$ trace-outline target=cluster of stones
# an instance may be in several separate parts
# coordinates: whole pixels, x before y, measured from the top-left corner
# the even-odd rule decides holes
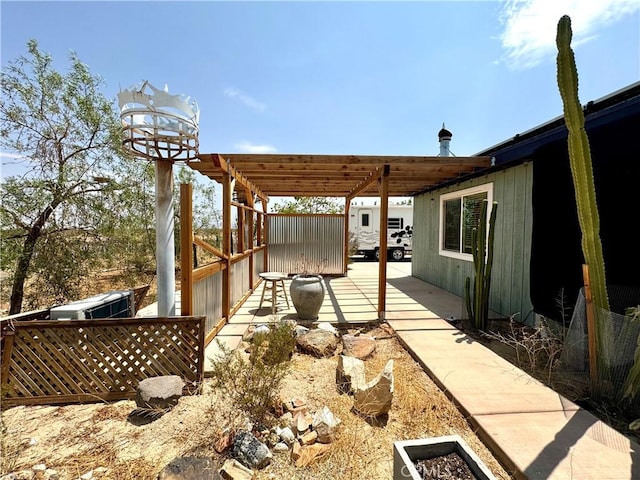
[[[236,432],[228,431],[220,433],[214,448],[219,455],[228,452],[232,458],[226,461],[219,472],[223,479],[236,480],[252,479],[253,470],[259,470],[269,465],[274,454],[288,454],[296,467],[305,467],[328,452],[335,437],[340,421],[326,406],[312,414],[309,410],[306,401],[300,397],[281,402],[285,411],[279,420],[279,425],[272,428],[259,431],[249,425],[246,429]]]

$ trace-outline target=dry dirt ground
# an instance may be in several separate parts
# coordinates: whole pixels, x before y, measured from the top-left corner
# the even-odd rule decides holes
[[[176,456],[211,456],[221,465],[225,459],[225,454],[217,455],[212,446],[227,426],[239,426],[244,421],[234,407],[214,392],[209,382],[205,380],[202,395],[182,397],[174,409],[149,425],[136,426],[126,420],[135,407],[135,401],[78,405],[15,407],[1,411],[4,426],[2,467],[5,473],[43,464],[58,471],[60,480],[75,479],[94,469],[96,479],[155,479],[162,468]],[[304,397],[312,413],[326,405],[341,421],[336,440],[328,454],[307,467],[295,468],[287,454],[274,454],[271,464],[254,475],[256,479],[347,479],[387,480],[392,478],[393,461],[392,446],[398,440],[456,434],[461,435],[499,480],[513,479],[478,438],[464,417],[403,348],[384,324],[370,333],[378,339],[375,354],[365,361],[368,380],[377,374],[389,359],[394,359],[395,390],[393,404],[387,419],[377,422],[367,421],[352,412],[353,398],[338,392],[334,383],[339,350],[333,357],[321,358],[295,353],[292,359],[292,368],[281,388],[281,398]]]

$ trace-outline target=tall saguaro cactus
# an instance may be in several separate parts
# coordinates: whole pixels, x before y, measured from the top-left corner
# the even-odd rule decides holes
[[[484,200],[481,207],[478,227],[473,229],[472,244],[472,251],[475,275],[473,292],[473,300],[471,296],[471,279],[467,277],[465,283],[465,297],[468,316],[476,329],[485,330],[487,326],[489,295],[493,258],[493,249],[495,233],[495,224],[497,208],[497,203],[494,201],[489,220],[489,232],[487,236],[487,206],[488,202]]]
[[[568,130],[568,150],[577,206],[578,217],[582,235],[582,250],[590,272],[593,300],[599,309],[609,311],[609,304],[606,286],[604,259],[599,231],[600,226],[589,143],[585,128],[584,113],[578,97],[578,76],[573,51],[570,46],[572,37],[571,20],[569,16],[563,15],[558,22],[556,42],[558,51],[557,58],[557,81],[563,104],[565,122]]]

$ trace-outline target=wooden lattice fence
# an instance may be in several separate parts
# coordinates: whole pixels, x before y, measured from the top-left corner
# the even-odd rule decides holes
[[[204,358],[205,316],[159,318],[124,318],[96,320],[56,320],[8,322],[3,324],[1,380],[4,404],[52,404],[118,400],[134,398],[138,383],[145,378],[162,375],[179,375],[186,381],[185,394],[197,392],[203,377]]]

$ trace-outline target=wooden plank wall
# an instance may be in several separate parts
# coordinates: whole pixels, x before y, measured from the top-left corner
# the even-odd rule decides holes
[[[1,378],[5,405],[79,403],[101,401],[111,401],[135,398],[137,383],[146,378],[163,375],[178,375],[186,381],[185,394],[198,392],[203,377],[205,322],[205,316],[188,317],[107,319],[99,320],[54,320],[15,322],[4,324]]]
[[[473,278],[473,262],[439,255],[439,209],[440,195],[492,182],[494,201],[498,202],[492,276],[489,309],[506,317],[516,315],[517,320],[530,324],[534,321],[530,294],[530,263],[532,224],[532,200],[533,164],[529,163],[497,172],[456,185],[414,197],[414,223],[412,265],[412,275],[464,298],[464,282],[467,277]],[[461,318],[466,318],[466,309],[460,312]]]

